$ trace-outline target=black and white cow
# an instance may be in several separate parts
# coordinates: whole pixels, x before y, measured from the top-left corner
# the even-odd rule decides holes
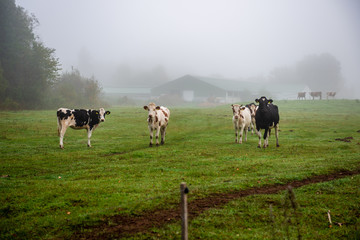
[[[59,108],[57,111],[58,130],[58,134],[60,138],[60,148],[64,149],[63,139],[65,134],[68,127],[75,129],[86,129],[88,134],[88,144],[87,142],[88,147],[91,147],[90,139],[93,132],[100,123],[105,121],[105,115],[109,115],[111,111],[105,111],[102,107],[98,110],[86,109],[75,109]]]
[[[153,132],[155,129],[156,133],[155,135],[156,139],[156,144],[158,147],[159,143],[159,135],[161,132],[161,145],[165,144],[165,140],[166,130],[167,128],[170,115],[170,112],[168,108],[161,106],[157,106],[157,105],[153,103],[149,103],[148,105],[143,107],[144,109],[148,111],[148,120],[147,118],[149,132],[150,134],[150,142],[149,146],[152,147],[153,143]]]
[[[268,139],[270,134],[271,128],[275,128],[276,144],[277,147],[279,147],[278,139],[279,123],[280,118],[279,117],[279,113],[278,108],[277,106],[272,104],[273,100],[272,99],[268,99],[264,96],[259,99],[254,100],[259,104],[255,117],[257,133],[259,138],[258,148],[259,147],[260,149],[261,145],[261,134],[260,129],[264,129],[265,131],[263,136],[264,140],[264,144],[263,146],[265,149],[268,145]]]

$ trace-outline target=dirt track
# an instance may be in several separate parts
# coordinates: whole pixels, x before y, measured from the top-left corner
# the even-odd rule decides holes
[[[131,216],[117,215],[104,221],[105,223],[90,228],[91,233],[76,233],[71,237],[74,239],[108,239],[119,238],[146,231],[153,227],[161,227],[162,225],[180,220],[180,209],[175,207],[170,209],[161,209],[153,211],[144,212],[142,215],[136,216]],[[211,208],[218,208],[231,201],[237,199],[251,195],[260,194],[274,194],[286,189],[290,184],[294,189],[305,185],[329,181],[342,178],[349,176],[360,174],[360,169],[352,171],[345,170],[326,175],[321,175],[302,180],[290,182],[284,185],[278,185],[280,184],[252,188],[235,192],[220,194],[213,194],[205,198],[195,199],[188,204],[189,219],[194,218],[203,212]],[[113,222],[112,226],[108,226],[107,222]]]

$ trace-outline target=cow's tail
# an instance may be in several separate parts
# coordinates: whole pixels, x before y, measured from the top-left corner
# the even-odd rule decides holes
[[[269,129],[270,128],[265,128],[263,137],[264,141],[267,137],[267,135],[271,133],[268,133]]]

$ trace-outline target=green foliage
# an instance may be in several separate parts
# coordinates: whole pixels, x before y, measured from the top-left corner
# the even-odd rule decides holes
[[[5,93],[7,88],[8,88],[8,83],[7,81],[3,75],[3,70],[1,65],[1,61],[0,64],[0,101],[4,101],[5,97]]]
[[[58,60],[55,56],[55,50],[44,46],[44,44],[37,39],[33,32],[34,27],[39,23],[34,15],[29,15],[23,8],[15,6],[15,0],[5,0],[0,2],[0,33],[0,54],[0,109],[31,109],[50,108],[69,105],[78,107],[82,106],[87,107],[103,105],[104,103],[100,100],[101,88],[97,80],[93,77],[88,79],[80,76],[78,71],[63,74],[60,79],[58,74],[59,66]]]
[[[190,190],[189,201],[215,193],[220,193],[253,187],[275,184],[284,184],[290,181],[303,179],[316,175],[331,173],[343,169],[351,170],[359,167],[360,117],[360,104],[355,101],[276,101],[280,111],[280,147],[276,149],[274,135],[270,137],[268,149],[257,149],[258,137],[249,133],[247,142],[235,145],[231,108],[227,105],[214,108],[170,108],[171,113],[165,146],[148,148],[149,138],[146,119],[148,114],[140,107],[122,107],[106,109],[112,111],[94,132],[92,138],[92,148],[88,148],[86,131],[69,129],[65,136],[65,150],[60,150],[56,127],[56,109],[49,111],[2,111],[0,121],[0,176],[5,176],[0,179],[0,239],[60,239],[69,238],[73,233],[98,224],[116,214],[137,215],[149,210],[179,206],[179,182],[187,182]],[[359,225],[359,177],[350,178],[309,186],[294,190],[298,207],[301,234],[306,239],[336,239],[356,236],[355,226]],[[195,219],[189,225],[191,238],[216,239],[274,239],[272,225],[279,238],[287,237],[282,227],[284,193],[274,195],[259,195],[246,197],[232,202],[220,209],[211,209]],[[135,238],[176,239],[180,233],[180,224],[176,222]],[[326,213],[330,209],[333,214],[333,221],[347,223],[342,227],[328,228]],[[290,236],[297,236],[297,229],[290,223],[289,228]],[[269,204],[273,206],[274,223],[269,219]],[[354,137],[350,142],[336,141],[346,137]]]
[[[47,101],[44,96],[49,87],[53,84],[57,76],[59,62],[54,56],[54,49],[46,48],[36,37],[33,32],[34,27],[39,23],[34,15],[29,15],[23,8],[15,6],[15,0],[5,0],[0,2],[0,70],[0,100],[6,99],[7,104],[0,104],[0,108],[7,108],[11,107],[8,103],[14,103],[14,108],[17,107],[31,109],[43,107]]]
[[[64,107],[68,106],[71,108],[77,108],[84,107],[86,108],[103,106],[107,105],[101,100],[101,94],[102,88],[98,82],[94,77],[88,78],[81,76],[79,71],[76,69],[69,73],[67,72],[62,74],[58,81],[53,87],[51,91],[51,96],[48,97],[51,101],[50,106],[57,107]]]

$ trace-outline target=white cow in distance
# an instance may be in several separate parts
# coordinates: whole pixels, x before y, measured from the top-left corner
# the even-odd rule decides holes
[[[250,127],[251,123],[251,116],[250,109],[244,106],[236,104],[232,104],[231,106],[233,111],[233,121],[235,132],[235,142],[241,144],[242,142],[242,138],[245,128],[245,141],[247,141],[247,136],[248,128]]]
[[[160,106],[156,106],[156,104],[154,103],[149,103],[148,105],[143,107],[146,110],[148,110],[148,119],[147,119],[150,136],[150,142],[149,146],[152,147],[153,143],[153,132],[155,129],[156,133],[156,144],[158,147],[159,143],[159,135],[161,132],[161,144],[162,146],[165,142],[166,128],[167,128],[170,115],[170,111],[166,107]]]

